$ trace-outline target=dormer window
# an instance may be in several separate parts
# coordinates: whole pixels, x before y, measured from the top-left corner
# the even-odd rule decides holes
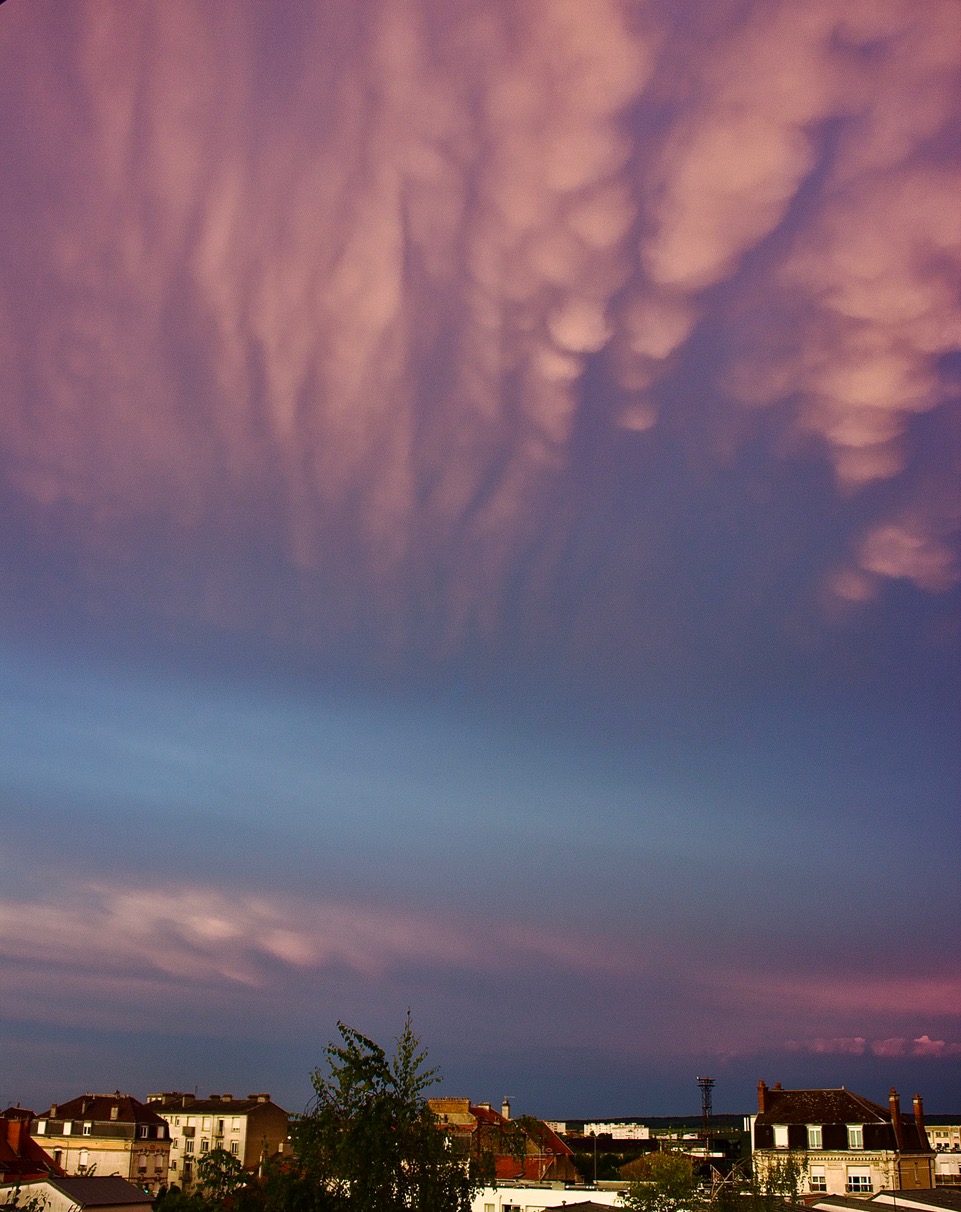
[[[41,1119],[37,1121],[35,1132],[36,1135],[44,1135],[46,1132],[46,1120]]]
[[[86,1136],[90,1136],[92,1133],[92,1122],[84,1122],[82,1128],[82,1135]]]
[[[140,1125],[138,1129],[138,1134],[140,1138],[147,1138],[149,1131],[149,1125]]]
[[[777,1149],[788,1149],[788,1126],[775,1124],[773,1127],[774,1141],[774,1147]]]
[[[810,1150],[820,1150],[823,1148],[822,1139],[822,1125],[807,1125],[807,1148]]]
[[[863,1149],[863,1125],[847,1124],[848,1148],[852,1150],[858,1150]]]

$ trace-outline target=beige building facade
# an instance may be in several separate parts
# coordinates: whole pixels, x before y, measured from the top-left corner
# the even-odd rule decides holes
[[[935,1155],[926,1135],[922,1099],[915,1095],[912,1115],[902,1115],[898,1093],[892,1088],[887,1108],[845,1089],[784,1090],[777,1084],[769,1089],[763,1081],[758,1086],[759,1111],[751,1122],[753,1163],[758,1176],[773,1175],[790,1163],[800,1168],[801,1195],[839,1195],[869,1198],[880,1190],[904,1191],[935,1187]]]
[[[167,1183],[170,1141],[165,1120],[153,1110],[133,1097],[116,1092],[112,1094],[87,1094],[60,1104],[53,1104],[45,1115],[37,1116],[32,1126],[32,1135],[67,1175],[108,1177],[118,1176],[129,1180],[153,1196]]]
[[[213,1094],[204,1099],[182,1092],[173,1091],[148,1095],[147,1105],[166,1122],[170,1137],[169,1183],[191,1190],[197,1182],[197,1162],[208,1152],[221,1148],[235,1157],[249,1170],[256,1172],[268,1158],[287,1152],[288,1113],[271,1101],[269,1093],[251,1094],[244,1098],[235,1098],[230,1094]]]

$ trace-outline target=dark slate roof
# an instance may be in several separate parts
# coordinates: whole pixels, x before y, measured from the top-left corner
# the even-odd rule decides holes
[[[66,1177],[51,1177],[48,1181],[81,1208],[137,1204],[152,1204],[153,1197],[122,1177],[117,1176],[87,1177],[70,1176]]]
[[[562,1204],[564,1212],[611,1212],[612,1208],[611,1204],[603,1204],[590,1200]]]
[[[816,1089],[794,1090],[768,1088],[765,1095],[765,1111],[757,1115],[757,1124],[890,1123],[890,1110],[845,1089]]]
[[[60,1120],[82,1120],[104,1122],[112,1121],[111,1108],[118,1107],[118,1113],[114,1122],[158,1125],[167,1123],[152,1108],[129,1095],[116,1093],[112,1094],[87,1094],[53,1106],[47,1114],[39,1117]]]
[[[200,1114],[225,1116],[248,1114],[253,1109],[264,1106],[277,1107],[268,1096],[258,1095],[248,1095],[245,1099],[216,1097],[201,1099],[189,1094],[183,1094],[179,1092],[166,1092],[161,1095],[148,1097],[148,1105],[153,1109],[168,1113]]]
[[[922,1205],[933,1210],[945,1210],[945,1212],[961,1212],[961,1190],[948,1188],[938,1188],[934,1189],[904,1190],[895,1192],[885,1191],[877,1192],[869,1202],[886,1209],[903,1208],[904,1204]]]

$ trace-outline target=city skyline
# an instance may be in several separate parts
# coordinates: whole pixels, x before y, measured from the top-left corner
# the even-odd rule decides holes
[[[54,1101],[94,1088],[229,1090],[239,1080],[297,1111],[338,1019],[388,1044],[409,1010],[448,1091],[553,1117],[697,1112],[696,1073],[714,1073],[718,1111],[749,1109],[758,1078],[794,1087],[847,1085],[880,1102],[891,1084],[947,1112],[961,1077],[961,973],[958,968],[961,307],[958,303],[961,19],[955,0],[730,0],[529,0],[307,3],[14,0],[0,7],[0,368],[0,720],[0,1071],[8,1101]]]

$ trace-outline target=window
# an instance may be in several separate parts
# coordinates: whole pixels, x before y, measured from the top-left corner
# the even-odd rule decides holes
[[[222,1136],[224,1132],[224,1119],[217,1119],[217,1126],[216,1130],[217,1134]]]
[[[147,1153],[140,1153],[138,1156],[137,1166],[138,1172],[146,1172],[147,1166]]]
[[[827,1189],[825,1170],[824,1166],[813,1166],[810,1168],[809,1181],[810,1191],[813,1193],[825,1193]]]
[[[201,1141],[201,1152],[203,1153],[209,1151],[209,1142],[206,1138]]]
[[[484,1208],[484,1212],[495,1212],[495,1205],[492,1203],[485,1203]]]
[[[234,1117],[231,1121],[231,1131],[240,1131],[240,1121],[239,1117]]]
[[[147,1138],[149,1133],[149,1125],[140,1125],[138,1128],[138,1136],[143,1139]]]
[[[203,1130],[209,1131],[211,1126],[211,1117],[203,1117],[202,1124]]]
[[[236,1157],[239,1153],[239,1142],[235,1140],[230,1142],[230,1153]]]
[[[847,1124],[848,1146],[849,1149],[863,1149],[863,1125],[855,1125]]]
[[[777,1149],[788,1149],[788,1125],[773,1125],[774,1139],[774,1147]]]
[[[169,1170],[172,1172],[176,1172],[177,1168],[177,1161],[174,1159],[172,1159],[169,1164]]]
[[[72,1121],[65,1121],[63,1125],[63,1135],[72,1135]]]
[[[92,1132],[92,1122],[84,1122],[82,1128],[82,1135],[86,1136],[90,1136]]]
[[[86,1148],[79,1151],[79,1165],[82,1167],[86,1167],[89,1162],[89,1152]]]
[[[862,1193],[871,1192],[873,1188],[871,1173],[868,1168],[860,1167],[848,1167],[846,1189],[847,1193]]]
[[[191,1154],[194,1152],[195,1142],[193,1139],[185,1139],[184,1144],[184,1150],[185,1154]]]
[[[822,1141],[822,1125],[807,1125],[807,1145],[808,1149],[819,1150],[823,1148]]]

